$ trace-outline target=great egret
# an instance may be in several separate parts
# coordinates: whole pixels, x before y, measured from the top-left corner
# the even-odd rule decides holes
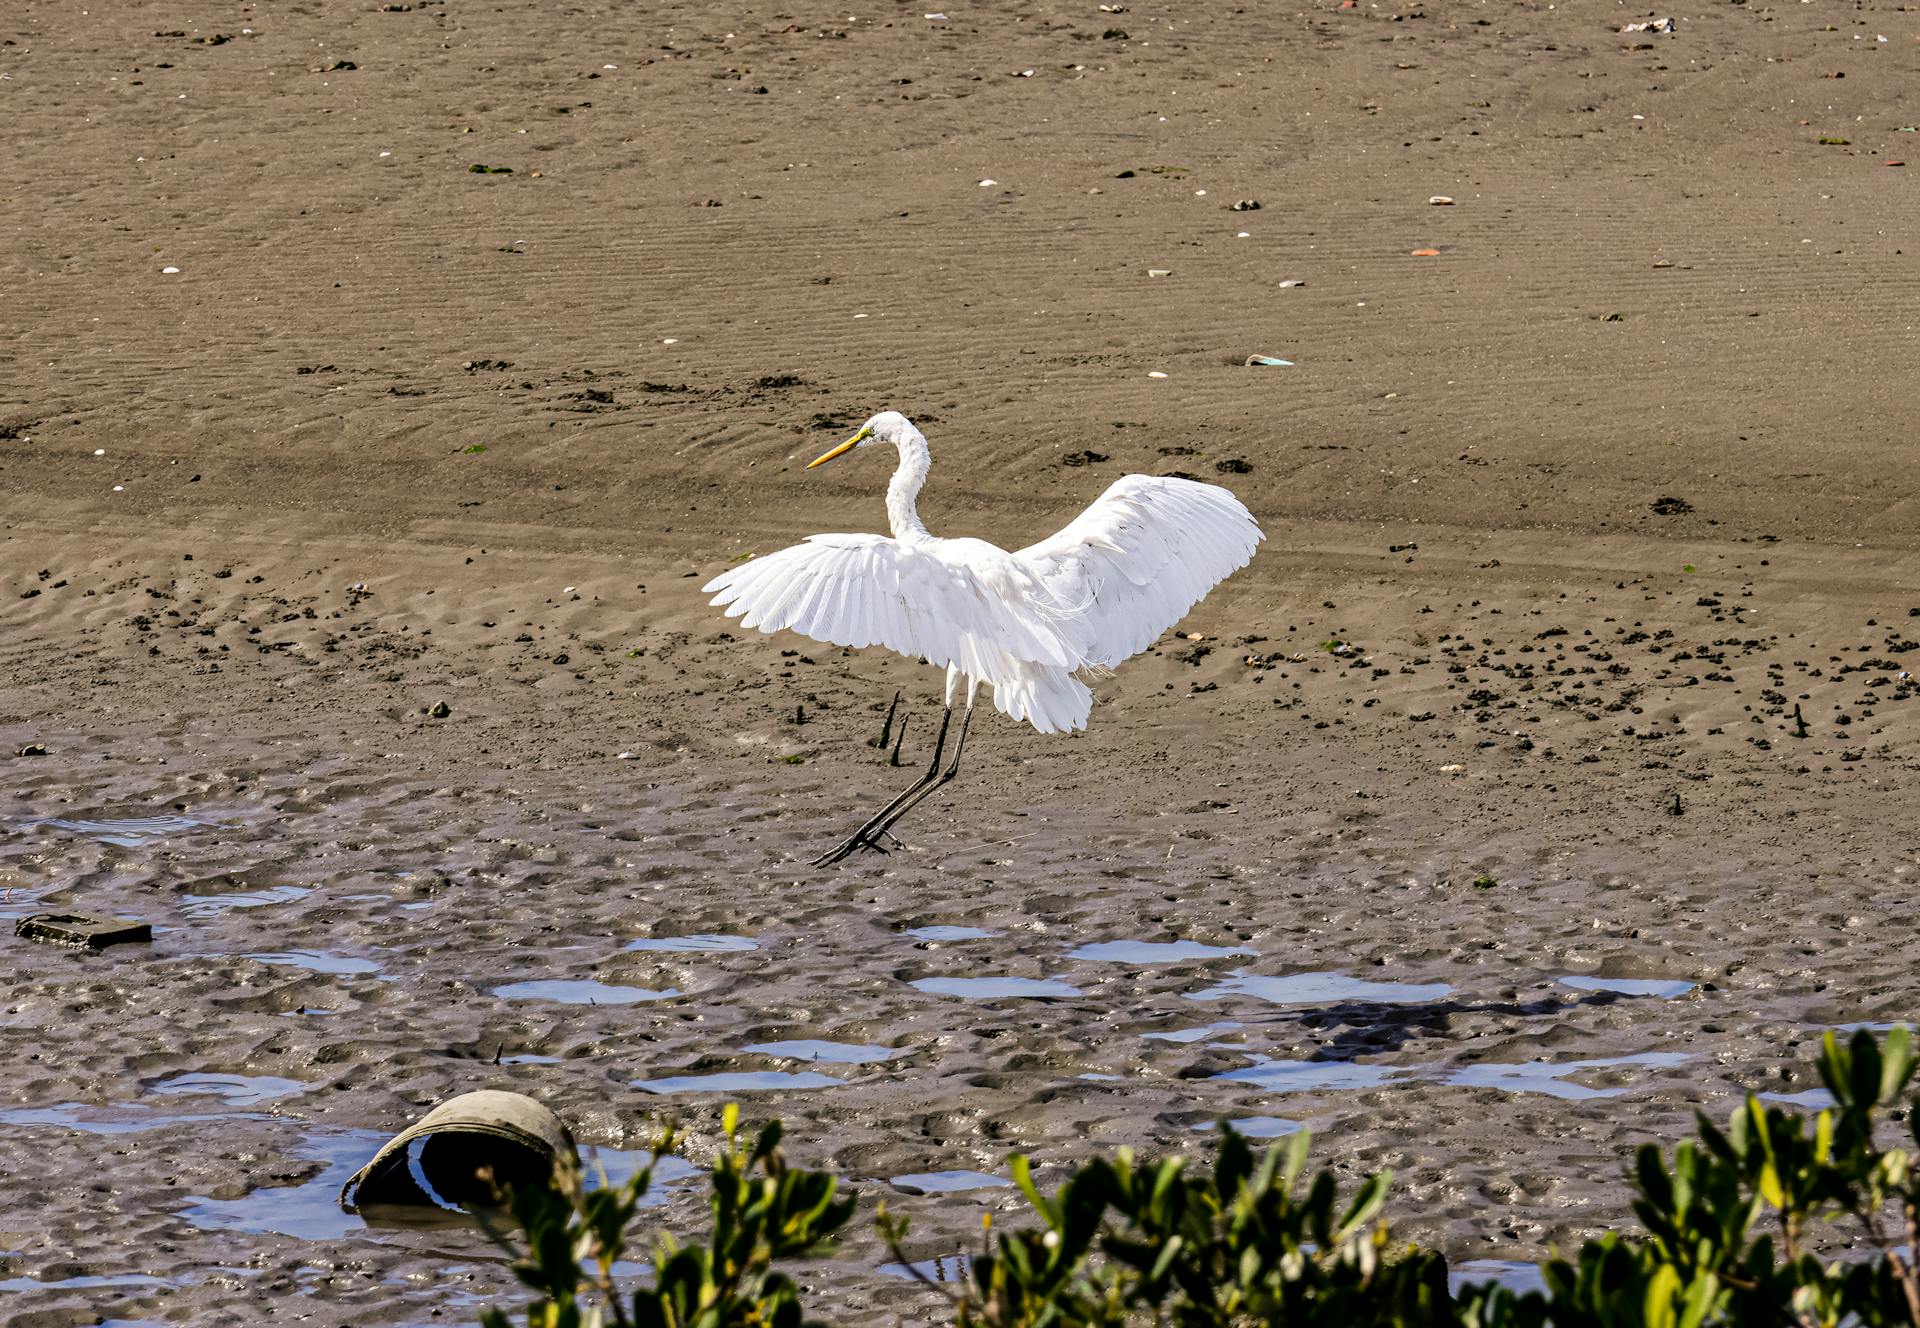
[[[1085,728],[1092,694],[1077,674],[1109,669],[1146,648],[1224,578],[1249,562],[1263,533],[1243,504],[1225,488],[1176,477],[1123,476],[1060,533],[1012,554],[980,539],[933,537],[920,519],[914,503],[932,465],[927,439],[903,414],[888,410],[870,418],[852,437],[808,464],[810,470],[871,442],[893,444],[900,457],[886,497],[891,535],[824,533],[726,571],[704,587],[728,616],[769,634],[786,628],[826,643],[858,648],[873,644],[946,668],[946,707],[928,772],[814,865],[837,862],[861,847],[883,851],[878,841],[913,805],[957,775],[978,686],[988,683],[996,709],[1045,733]],[[950,764],[940,769],[958,686],[964,679],[966,710]]]

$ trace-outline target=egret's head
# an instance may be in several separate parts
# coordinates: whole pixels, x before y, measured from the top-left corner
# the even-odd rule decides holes
[[[809,463],[806,468],[811,469],[833,460],[858,447],[862,447],[874,442],[897,444],[916,431],[904,415],[896,411],[886,411],[875,415],[865,422],[853,436]]]

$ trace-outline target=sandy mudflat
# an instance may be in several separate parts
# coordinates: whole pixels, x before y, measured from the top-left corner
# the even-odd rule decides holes
[[[955,1251],[1005,1189],[910,1195],[1023,1148],[1055,1169],[1102,1145],[1197,1149],[1217,1116],[1306,1124],[1345,1169],[1395,1168],[1402,1231],[1459,1257],[1527,1260],[1625,1219],[1624,1156],[1755,1089],[1791,1094],[1824,1027],[1920,1015],[1913,927],[1920,501],[1911,436],[1920,405],[1920,136],[1912,132],[1920,15],[1893,3],[1700,6],[1670,38],[1619,34],[1643,10],[1603,3],[1213,6],[976,3],[847,9],[267,2],[249,6],[12,4],[0,18],[0,773],[0,916],[76,909],[149,919],[156,941],[84,958],[0,933],[0,1324],[462,1324],[507,1284],[472,1231],[368,1230],[331,1204],[344,1174],[438,1098],[495,1085],[546,1099],[593,1145],[636,1149],[669,1111],[707,1148],[724,1091],[659,1094],[635,1082],[776,1072],[748,1109],[787,1118],[796,1154],[917,1215],[916,1258]],[[959,785],[902,825],[912,850],[820,873],[804,863],[907,777],[867,745],[895,688],[907,693],[907,759],[925,761],[938,677],[916,663],[731,633],[695,589],[728,561],[818,530],[879,528],[885,461],[873,453],[806,475],[799,463],[888,405],[922,422],[936,451],[923,511],[936,530],[1026,543],[1130,470],[1224,479],[1270,532],[1260,557],[1153,650],[1101,684],[1089,733],[1048,740],[988,716]],[[841,1321],[916,1320],[927,1304],[864,1234],[808,1283]],[[808,1063],[801,1039],[866,1048]]]

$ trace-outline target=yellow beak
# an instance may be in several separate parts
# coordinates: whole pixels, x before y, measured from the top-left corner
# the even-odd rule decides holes
[[[807,464],[806,469],[812,469],[837,458],[849,451],[873,434],[872,427],[863,427],[859,432],[844,442]]]

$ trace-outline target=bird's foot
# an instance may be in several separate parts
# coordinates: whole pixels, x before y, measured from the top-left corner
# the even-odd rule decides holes
[[[879,828],[870,831],[865,827],[813,862],[812,866],[819,867],[838,863],[862,849],[883,854],[889,853],[888,842],[896,849],[907,849],[911,847],[893,834],[889,829]]]
[[[813,861],[812,865],[817,868],[836,864],[853,855],[856,851],[864,849],[884,854],[889,851],[863,830],[853,835]]]

